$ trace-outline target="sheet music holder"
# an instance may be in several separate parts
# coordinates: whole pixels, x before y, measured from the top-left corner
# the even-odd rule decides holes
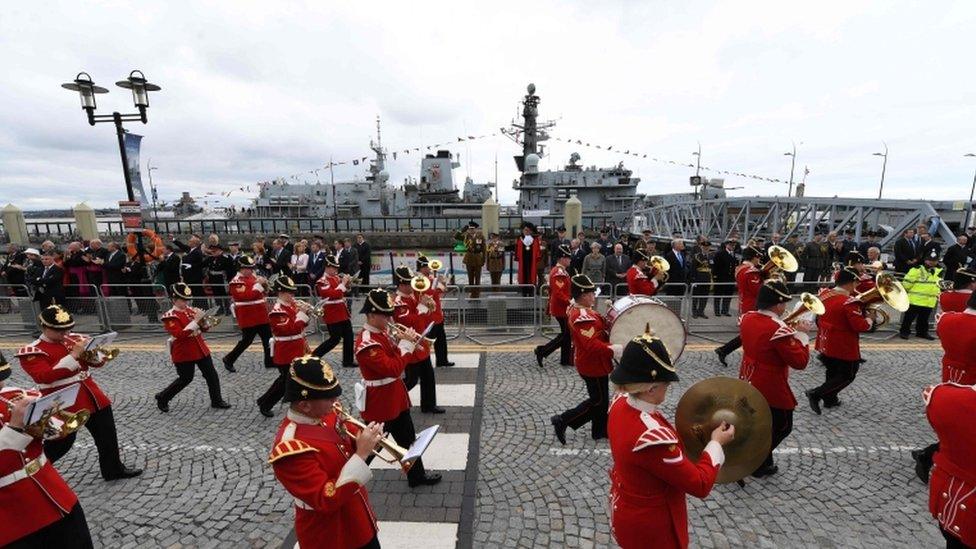
[[[440,425],[434,425],[418,433],[415,442],[410,446],[401,463],[412,463],[421,457],[433,440],[439,429]]]
[[[85,351],[90,351],[98,347],[103,347],[112,343],[118,335],[118,333],[113,331],[114,332],[109,332],[92,336],[85,347]]]
[[[56,406],[60,406],[62,410],[69,408],[75,403],[80,387],[80,383],[75,383],[66,387],[39,398],[30,404],[25,414],[25,425],[30,425],[40,421],[44,413]]]

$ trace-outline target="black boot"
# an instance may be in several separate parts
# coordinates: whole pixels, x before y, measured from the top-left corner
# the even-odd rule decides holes
[[[565,434],[568,426],[564,423],[559,415],[555,415],[551,417],[551,424],[553,425],[557,439],[562,445],[566,445],[566,439]]]

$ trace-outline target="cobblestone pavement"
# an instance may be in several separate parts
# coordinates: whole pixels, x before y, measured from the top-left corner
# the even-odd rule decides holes
[[[796,412],[794,430],[775,457],[781,473],[764,479],[748,479],[744,489],[733,484],[718,486],[705,501],[689,498],[690,535],[693,547],[931,547],[945,544],[927,510],[927,488],[914,476],[909,449],[930,443],[933,437],[923,414],[921,387],[938,381],[940,354],[935,350],[869,350],[856,382],[841,394],[843,405],[816,417],[802,397],[802,390],[822,383],[824,369],[814,358],[805,372],[792,372],[791,385],[802,401]],[[474,544],[486,547],[604,547],[612,544],[607,512],[609,453],[606,441],[592,442],[587,427],[568,434],[565,448],[555,440],[548,418],[585,398],[585,389],[575,370],[550,364],[540,370],[530,353],[489,354],[482,433],[478,500]],[[687,351],[678,368],[683,381],[673,388],[664,407],[670,418],[680,394],[698,380],[717,375],[737,375],[737,367],[721,368],[710,351]]]

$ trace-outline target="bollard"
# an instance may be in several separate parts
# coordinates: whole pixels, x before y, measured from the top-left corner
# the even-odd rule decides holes
[[[483,204],[482,209],[482,218],[481,222],[483,234],[487,236],[492,233],[499,233],[499,215],[500,205],[490,196]]]
[[[574,194],[566,202],[564,208],[564,226],[566,227],[569,237],[573,238],[577,233],[583,229],[582,224],[582,203]]]
[[[11,204],[7,204],[2,211],[2,217],[3,225],[9,239],[10,243],[18,244],[24,246],[29,244],[27,228],[22,210]]]
[[[94,209],[83,202],[73,207],[74,215],[76,222],[77,231],[82,240],[87,241],[99,238],[97,221]]]

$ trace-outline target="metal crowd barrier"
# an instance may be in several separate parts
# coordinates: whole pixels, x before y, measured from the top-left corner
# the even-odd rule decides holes
[[[0,289],[0,333],[32,333],[36,330],[38,311],[26,286],[19,285],[1,284]]]
[[[468,292],[461,292],[461,332],[470,340],[483,345],[498,345],[531,338],[536,334],[540,321],[537,291],[535,285],[480,285],[478,286],[465,286],[465,290],[477,290],[478,297],[470,297]]]

